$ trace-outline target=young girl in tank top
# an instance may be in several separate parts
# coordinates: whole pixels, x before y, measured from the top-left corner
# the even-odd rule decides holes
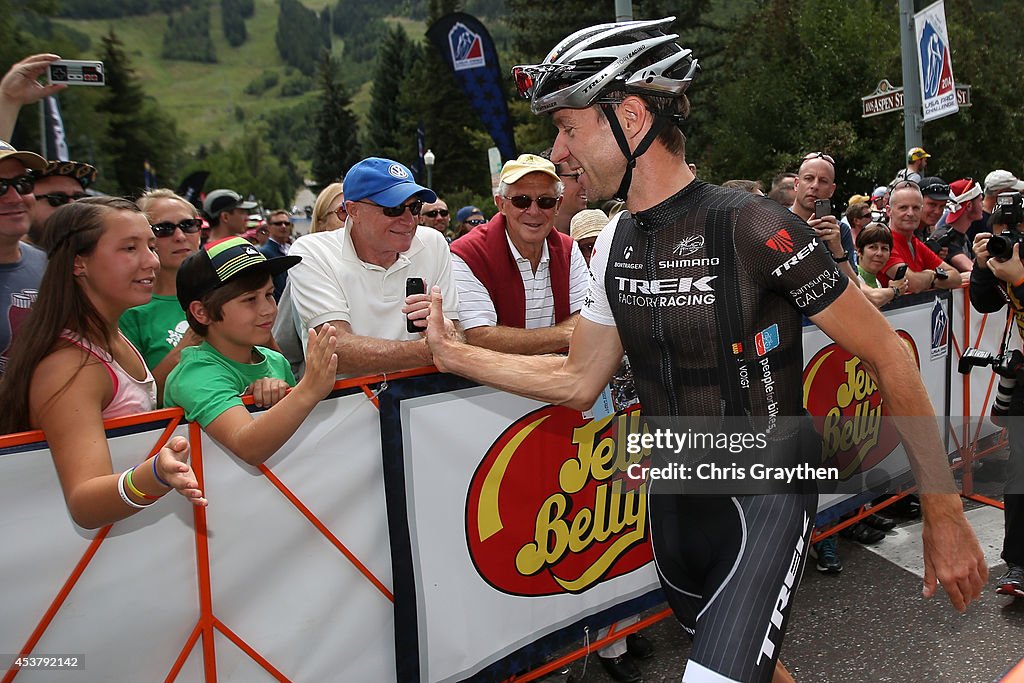
[[[94,197],[63,206],[45,223],[43,244],[50,258],[36,302],[13,348],[0,389],[0,434],[39,428],[44,431],[71,516],[77,524],[87,528],[97,528],[128,517],[174,489],[198,506],[206,504],[189,464],[187,440],[176,436],[155,456],[122,473],[114,473],[102,420],[155,409],[155,383],[141,356],[116,326],[123,311],[150,300],[158,260],[153,250],[155,238],[147,220],[135,204],[122,198]]]

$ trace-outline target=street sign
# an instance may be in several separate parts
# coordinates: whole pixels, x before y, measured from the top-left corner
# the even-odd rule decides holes
[[[887,79],[883,79],[879,83],[875,91],[869,95],[862,98],[862,118],[867,118],[895,111],[902,111],[904,107],[904,98],[903,87],[894,87]],[[956,84],[956,97],[959,107],[971,107],[970,90],[970,85]]]

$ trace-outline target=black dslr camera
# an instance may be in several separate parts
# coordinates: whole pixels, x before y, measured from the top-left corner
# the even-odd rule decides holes
[[[997,355],[986,352],[976,348],[968,347],[959,360],[958,371],[962,374],[969,374],[974,367],[980,367],[991,366],[995,374],[1008,379],[1016,379],[1021,371],[1024,370],[1024,353],[1017,349],[1009,350]]]
[[[1024,234],[1019,229],[1020,222],[1024,222],[1024,196],[1019,192],[1004,192],[997,196],[996,205],[990,220],[990,225],[1004,225],[1008,228],[998,235],[994,235],[988,242],[988,251],[991,257],[1004,262],[1011,257],[1014,244],[1021,244],[1024,251]]]

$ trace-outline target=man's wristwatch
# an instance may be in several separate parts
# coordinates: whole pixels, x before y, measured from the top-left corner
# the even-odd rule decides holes
[[[934,278],[943,281],[948,279],[948,274],[944,268],[939,266],[934,269]],[[933,282],[934,285],[934,279]]]

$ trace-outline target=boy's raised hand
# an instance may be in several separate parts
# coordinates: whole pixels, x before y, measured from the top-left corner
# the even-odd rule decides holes
[[[307,385],[318,400],[327,396],[333,389],[336,379],[338,360],[336,351],[337,337],[336,328],[330,324],[323,324],[318,332],[310,328],[306,354],[306,369],[302,379],[296,389]]]
[[[169,440],[156,456],[156,467],[161,477],[183,496],[193,504],[199,506],[206,506],[208,503],[199,487],[197,479],[188,462],[190,451],[188,442],[184,437],[176,436]]]

